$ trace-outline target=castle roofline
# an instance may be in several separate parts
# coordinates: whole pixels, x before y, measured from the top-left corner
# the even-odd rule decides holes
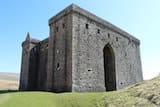
[[[26,39],[23,43],[22,41],[22,46],[23,46],[29,43],[30,44],[31,43],[32,44],[36,44],[40,42],[40,40],[32,38],[31,37],[28,31],[26,38]]]
[[[22,46],[23,46],[29,43],[30,44],[37,44],[41,41],[36,39],[31,38],[30,41],[26,41],[26,39],[23,43],[22,41]]]
[[[40,41],[40,40],[32,38],[31,39],[31,43],[39,43]]]
[[[103,25],[109,29],[115,32],[116,32],[126,38],[133,41],[137,44],[139,45],[140,44],[140,40],[139,40],[130,34],[119,28],[107,21],[91,13],[86,10],[85,10],[74,4],[72,4],[60,12],[56,15],[49,19],[49,25],[50,25],[60,19],[64,16],[71,13],[77,13],[90,19],[94,21]]]

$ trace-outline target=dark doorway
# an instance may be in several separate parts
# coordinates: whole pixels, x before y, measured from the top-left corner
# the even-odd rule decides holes
[[[106,45],[105,46],[103,50],[104,62],[104,69],[105,81],[105,85],[106,91],[111,91],[116,90],[116,81],[115,66],[115,58],[114,53],[112,47],[108,44]]]

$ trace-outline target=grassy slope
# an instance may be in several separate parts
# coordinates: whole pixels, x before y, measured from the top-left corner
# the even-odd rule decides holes
[[[105,92],[97,93],[64,93],[58,94],[46,92],[16,92],[10,93],[0,94],[0,107],[160,107],[160,77],[149,81],[145,81],[139,84],[129,87],[125,89],[114,92],[110,92],[104,93]]]

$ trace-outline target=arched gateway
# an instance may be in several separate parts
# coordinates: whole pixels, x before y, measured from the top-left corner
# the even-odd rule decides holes
[[[103,50],[104,62],[104,72],[105,76],[104,74],[105,80],[105,85],[106,91],[111,91],[116,90],[116,80],[115,65],[115,58],[113,50],[111,46],[109,45],[111,44],[107,44],[107,46],[106,44]]]

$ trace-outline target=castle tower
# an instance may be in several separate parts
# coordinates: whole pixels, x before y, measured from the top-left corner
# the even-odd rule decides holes
[[[28,86],[30,85],[28,85],[29,77],[28,79],[29,75],[30,63],[30,55],[31,49],[39,42],[37,41],[33,41],[31,38],[29,33],[27,33],[27,35],[26,39],[22,44],[22,57],[21,68],[21,72],[20,77],[21,75],[20,81],[20,85],[19,89],[22,90],[28,90]]]
[[[140,41],[131,35],[122,30],[106,21],[79,7],[73,4],[68,7],[49,20],[50,31],[48,57],[48,85],[50,90],[55,92],[72,91],[111,91],[123,88],[129,85],[142,81],[142,76],[139,46],[140,45]]]
[[[71,75],[72,69],[72,55],[71,57],[72,52],[71,47],[72,47],[71,42],[72,44],[72,14],[65,15],[64,13],[65,16],[62,15],[62,17],[58,15],[58,17],[53,17],[49,20],[50,32],[49,42],[48,57],[48,67],[47,76],[48,90],[51,91],[60,92],[67,91],[71,91],[72,89],[72,73]]]

